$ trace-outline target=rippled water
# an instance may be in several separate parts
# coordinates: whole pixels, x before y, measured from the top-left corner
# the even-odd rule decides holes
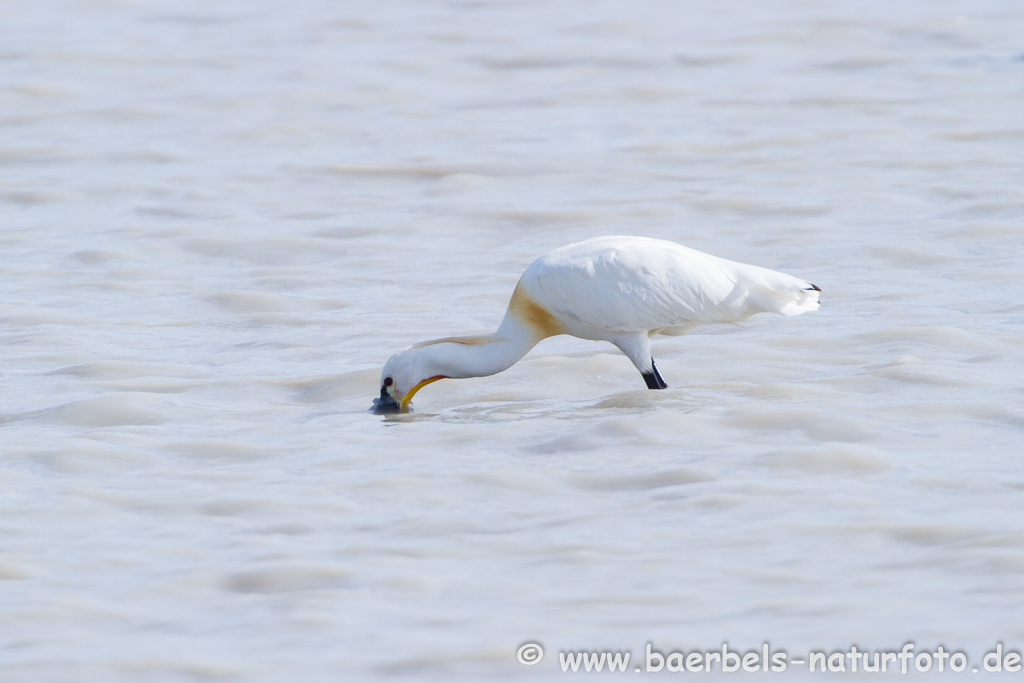
[[[960,647],[978,663],[985,648],[1024,646],[1024,474],[1020,459],[1024,430],[1024,197],[1024,14],[1016,2],[802,3],[532,2],[92,2],[8,3],[0,12],[0,440],[3,484],[0,562],[0,671],[5,680],[460,680],[560,678],[558,650],[673,648],[825,648]],[[511,370],[492,378],[434,383],[416,397],[417,413],[390,420],[367,413],[383,363],[397,348],[432,337],[494,330],[518,276],[534,257],[562,244],[602,234],[647,234],[800,276],[824,288],[822,310],[793,319],[765,316],[654,344],[669,391],[648,393],[631,363],[610,346],[566,338],[547,340]],[[515,662],[518,645],[539,641],[549,654],[534,668]]]

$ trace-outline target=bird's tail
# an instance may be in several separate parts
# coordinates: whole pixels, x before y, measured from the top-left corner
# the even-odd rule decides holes
[[[779,272],[759,268],[757,273],[747,273],[754,276],[749,284],[750,288],[750,306],[765,312],[773,312],[788,316],[793,316],[816,310],[820,307],[819,297],[821,289],[815,285],[798,278]]]

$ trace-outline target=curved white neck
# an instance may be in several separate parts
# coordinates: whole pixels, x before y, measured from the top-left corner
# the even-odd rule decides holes
[[[507,313],[497,331],[491,335],[442,339],[425,342],[416,346],[424,367],[423,376],[441,376],[455,379],[486,376],[503,371],[518,361],[543,338],[536,330],[511,313]]]

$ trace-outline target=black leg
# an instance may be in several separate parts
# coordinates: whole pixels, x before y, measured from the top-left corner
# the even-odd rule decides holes
[[[649,390],[650,389],[665,389],[669,387],[660,374],[652,357],[652,372],[642,373],[642,375]]]

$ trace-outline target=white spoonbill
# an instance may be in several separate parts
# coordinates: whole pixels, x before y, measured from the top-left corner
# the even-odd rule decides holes
[[[373,404],[377,413],[406,412],[414,395],[427,384],[441,379],[489,376],[511,367],[542,339],[565,333],[582,339],[607,341],[618,347],[640,371],[649,389],[668,388],[651,356],[650,338],[655,334],[682,335],[704,324],[737,322],[764,311],[791,316],[818,309],[820,288],[802,279],[768,269],[723,259],[668,241],[634,236],[612,236],[592,239],[558,248],[532,262],[519,280],[500,326],[493,335],[445,338],[419,343],[394,354],[382,370],[380,396]]]

